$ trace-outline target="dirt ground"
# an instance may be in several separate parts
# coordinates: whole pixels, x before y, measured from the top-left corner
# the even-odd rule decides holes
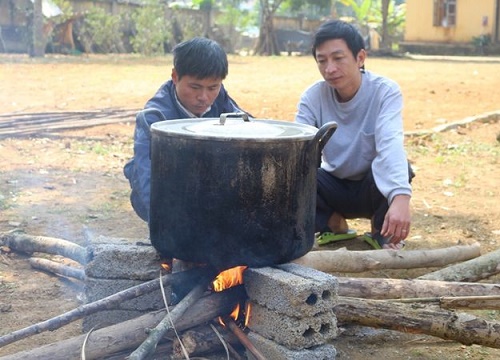
[[[84,244],[85,233],[142,240],[147,238],[147,226],[133,213],[128,200],[129,186],[121,170],[132,154],[133,117],[123,123],[60,131],[43,130],[32,136],[5,136],[5,114],[83,111],[109,109],[138,110],[170,75],[171,57],[147,59],[132,57],[73,57],[51,56],[39,60],[3,55],[0,61],[0,233],[18,229],[28,234],[60,238]],[[464,126],[439,132],[429,131],[440,126],[500,110],[500,61],[479,61],[475,58],[459,61],[422,59],[368,58],[366,68],[391,77],[400,84],[405,99],[404,120],[407,132],[429,130],[428,135],[406,136],[407,152],[416,172],[412,203],[413,221],[407,249],[431,249],[480,242],[482,254],[498,249],[500,242],[500,156],[500,127],[499,116],[489,121],[474,121]],[[230,56],[230,76],[224,81],[228,90],[241,106],[257,117],[292,121],[300,92],[320,77],[311,57],[290,57],[268,58]],[[82,285],[77,281],[33,270],[24,256],[0,247],[0,336],[72,309],[80,304]],[[499,359],[500,350],[475,345],[467,346],[433,337],[389,331],[343,327],[345,331],[334,343],[339,352],[338,359]],[[80,322],[75,322],[56,331],[43,333],[1,348],[0,357],[80,334]],[[363,274],[333,274],[354,276],[412,278],[437,269],[418,269],[399,271],[380,271]],[[369,249],[357,239],[325,247],[331,249],[344,246],[350,249]],[[490,320],[499,320],[498,311],[482,311],[474,313]],[[361,233],[369,230],[366,221],[358,220],[349,224]],[[484,282],[499,282],[495,277]]]

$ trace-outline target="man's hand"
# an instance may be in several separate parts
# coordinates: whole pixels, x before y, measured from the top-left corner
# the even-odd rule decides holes
[[[390,239],[389,248],[398,249],[397,245],[409,235],[411,221],[410,202],[411,197],[407,195],[396,195],[390,205],[385,217],[381,231],[381,235]]]

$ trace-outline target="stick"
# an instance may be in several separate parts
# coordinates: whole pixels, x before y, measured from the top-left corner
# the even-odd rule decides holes
[[[356,324],[364,326],[394,330],[406,333],[425,334],[438,337],[447,340],[453,340],[466,345],[475,344],[495,348],[500,348],[500,323],[481,319],[471,314],[445,310],[430,310],[425,305],[415,306],[417,304],[405,304],[382,300],[374,300],[339,297],[337,305],[333,308],[339,322],[345,323]]]
[[[228,317],[224,317],[223,321],[235,335],[246,349],[251,353],[256,360],[267,360],[261,353],[253,344],[248,338],[244,332],[239,328],[232,318]]]
[[[88,340],[85,351],[86,360],[104,359],[111,355],[130,349],[134,349],[138,346],[147,338],[146,329],[154,327],[166,316],[166,310],[154,311],[136,318],[103,328],[94,330]],[[215,318],[229,314],[235,307],[239,303],[246,297],[243,284],[226,290],[205,296],[195,303],[182,317],[175,325],[177,332],[181,332],[191,328],[211,321]],[[57,360],[80,359],[82,344],[86,335],[80,335],[75,337],[2,357],[1,360],[24,360],[28,359],[47,360]]]
[[[429,280],[455,281],[467,281],[474,282],[494,275],[500,273],[500,249],[468,261],[456,264],[422,276],[418,277],[418,279]]]
[[[87,264],[87,252],[85,248],[72,242],[65,240],[56,238],[41,236],[34,236],[18,233],[2,233],[0,236],[0,244],[2,244],[9,247],[15,251],[26,253],[30,255],[36,252],[40,252],[59,255],[69,258],[83,265]]]
[[[439,297],[417,298],[391,299],[386,300],[401,303],[426,303],[437,304],[444,309],[456,309],[463,308],[479,310],[500,310],[500,296],[496,295],[492,295],[490,296],[487,295],[483,296],[445,296]]]
[[[82,305],[77,308],[47,320],[13,332],[0,337],[0,348],[11,343],[42,332],[55,330],[67,324],[91,314],[104,310],[112,309],[122,302],[153,291],[159,288],[160,283],[159,279],[155,279],[130,288],[88,304]],[[184,281],[195,274],[199,274],[206,268],[200,268],[189,271],[162,276],[163,284],[167,285],[175,281]]]
[[[29,260],[30,265],[34,268],[37,269],[68,277],[71,277],[83,281],[85,278],[85,271],[82,269],[78,269],[74,267],[61,264],[47,259],[31,257]]]
[[[339,285],[338,291],[338,295],[342,296],[360,298],[383,299],[408,298],[419,298],[449,296],[494,295],[500,295],[500,285],[496,284],[461,282],[449,282],[433,280],[407,279],[360,278],[350,277],[337,277]]]
[[[384,250],[350,251],[345,249],[312,251],[300,258],[293,261],[295,263],[329,273],[336,272],[363,272],[371,270],[390,269],[402,269],[419,268],[440,267],[453,263],[471,259],[480,256],[480,244],[476,242],[470,245],[456,246],[447,248],[428,250]]]
[[[148,337],[135,351],[131,353],[128,359],[133,360],[141,360],[145,359],[154,352],[158,343],[169,329],[173,328],[173,324],[185,313],[187,309],[191,307],[204,293],[208,285],[213,279],[215,275],[212,275],[209,280],[204,279],[190,291],[182,301],[177,304],[175,308],[163,318],[161,322],[151,331]]]

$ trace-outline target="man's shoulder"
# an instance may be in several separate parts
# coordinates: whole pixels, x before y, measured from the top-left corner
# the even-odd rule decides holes
[[[369,71],[365,71],[364,75],[368,82],[369,83],[380,86],[387,86],[397,88],[399,88],[399,84],[394,80],[386,76],[382,75]]]

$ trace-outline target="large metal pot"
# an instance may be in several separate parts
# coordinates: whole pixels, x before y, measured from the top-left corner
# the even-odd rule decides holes
[[[154,123],[151,128],[151,187],[150,238],[153,245],[162,255],[191,262],[208,263],[222,270],[239,265],[257,267],[288,262],[306,254],[313,247],[316,195],[316,180],[318,164],[322,148],[336,129],[336,123],[332,122],[325,125],[319,130],[311,126],[283,121],[250,119],[244,114],[238,114],[238,118],[228,118],[229,114],[223,114],[220,119],[215,118],[170,120]]]

